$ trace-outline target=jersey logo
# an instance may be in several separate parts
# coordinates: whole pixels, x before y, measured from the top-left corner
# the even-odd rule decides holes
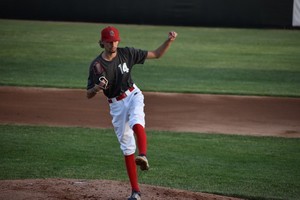
[[[119,64],[118,67],[119,67],[122,74],[127,73],[129,73],[129,68],[128,68],[126,63],[122,63],[124,64]]]

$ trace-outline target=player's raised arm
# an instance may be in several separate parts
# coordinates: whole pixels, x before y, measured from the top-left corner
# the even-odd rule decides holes
[[[151,51],[149,51],[148,50],[147,59],[152,59],[159,58],[164,55],[164,54],[168,49],[173,41],[176,39],[177,35],[177,33],[173,31],[170,31],[168,35],[168,39],[160,46],[155,50]]]

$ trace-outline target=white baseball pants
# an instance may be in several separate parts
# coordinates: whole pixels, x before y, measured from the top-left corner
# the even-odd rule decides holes
[[[134,133],[132,129],[135,124],[139,124],[145,127],[144,99],[144,97],[140,89],[134,84],[134,89],[131,93],[125,92],[129,95],[127,97],[119,101],[114,102],[109,104],[110,106],[110,113],[112,117],[112,122],[117,137],[120,144],[120,147],[124,155],[130,155],[135,153],[136,149],[136,145]]]

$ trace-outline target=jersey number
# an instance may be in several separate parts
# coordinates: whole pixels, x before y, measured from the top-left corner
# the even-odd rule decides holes
[[[124,64],[119,64],[118,67],[119,67],[122,74],[127,73],[129,73],[129,69],[126,64],[127,63],[122,63]]]

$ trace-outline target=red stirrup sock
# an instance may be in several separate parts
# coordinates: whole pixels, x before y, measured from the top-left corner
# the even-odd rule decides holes
[[[134,154],[133,154],[126,156],[125,154],[124,158],[125,156],[125,162],[128,175],[131,184],[132,190],[138,192],[140,191],[139,187],[138,182],[137,170],[135,162],[135,158]]]
[[[146,157],[147,151],[147,138],[146,134],[145,129],[142,125],[138,124],[136,124],[133,126],[133,130],[137,138],[137,143],[139,151],[139,155],[145,155]]]

